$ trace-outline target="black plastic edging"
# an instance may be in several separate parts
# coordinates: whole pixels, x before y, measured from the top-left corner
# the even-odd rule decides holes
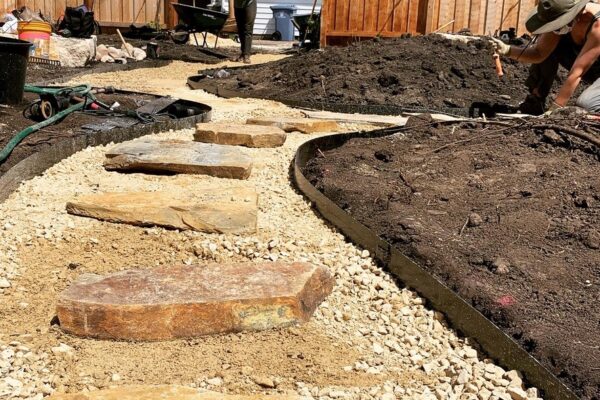
[[[353,242],[366,249],[398,279],[427,299],[433,308],[445,314],[452,327],[468,337],[475,339],[483,350],[493,359],[506,368],[520,371],[527,382],[541,390],[546,400],[578,400],[577,396],[515,341],[477,310],[426,270],[414,262],[339,207],[311,184],[302,173],[303,169],[309,160],[315,157],[318,151],[326,151],[339,147],[349,140],[357,137],[368,138],[384,136],[394,132],[388,129],[364,133],[339,134],[312,139],[299,147],[294,160],[294,178],[296,186],[312,203],[322,216],[336,227]]]
[[[197,123],[210,121],[212,116],[212,108],[207,105],[185,100],[189,103],[193,103],[204,110],[201,114],[194,116],[178,119],[171,119],[151,124],[140,124],[125,128],[117,128],[106,131],[84,133],[80,135],[64,139],[23,159],[8,170],[0,178],[0,203],[4,201],[11,193],[17,189],[20,183],[41,174],[47,169],[64,159],[87,147],[105,145],[112,142],[117,143],[147,135],[161,132],[172,129],[177,130],[194,127]],[[116,93],[139,94],[145,93],[119,90]],[[162,97],[154,95],[158,98]]]

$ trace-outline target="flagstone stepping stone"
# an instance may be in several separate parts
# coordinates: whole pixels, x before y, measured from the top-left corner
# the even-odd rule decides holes
[[[278,127],[287,132],[293,132],[295,131],[304,133],[333,132],[339,130],[339,126],[337,122],[333,120],[329,120],[313,119],[297,117],[262,117],[258,118],[252,118],[245,121],[250,125],[273,126]]]
[[[194,139],[199,142],[241,146],[256,148],[271,148],[283,146],[287,136],[286,131],[274,126],[264,126],[236,124],[206,123],[201,123],[197,125]]]
[[[83,216],[116,223],[124,223],[139,226],[160,226],[173,229],[188,230],[211,233],[224,233],[233,234],[256,233],[257,229],[258,195],[253,188],[240,188],[226,189],[205,189],[200,191],[175,193],[159,192],[106,193],[81,196],[67,203],[67,212],[74,215]]]
[[[250,175],[252,167],[252,160],[242,149],[234,147],[180,140],[162,140],[150,138],[145,138],[118,144],[107,151],[104,166],[107,170],[148,172],[164,172],[207,175],[224,178],[241,179],[247,179]]]
[[[57,308],[58,318],[63,331],[80,336],[104,339],[152,341],[194,337],[221,333],[264,330],[289,326],[308,321],[317,307],[332,291],[334,279],[326,269],[306,263],[241,263],[237,264],[223,264],[166,266],[142,270],[128,270],[105,276],[84,274],[59,297]]]
[[[214,392],[204,392],[200,390],[187,387],[172,385],[130,385],[101,390],[71,394],[55,394],[49,397],[49,400],[221,400],[299,400],[300,396],[290,395],[264,395],[260,394],[246,395],[230,395]]]

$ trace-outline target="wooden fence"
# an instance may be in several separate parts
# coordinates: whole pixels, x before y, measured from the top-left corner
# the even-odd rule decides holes
[[[64,14],[64,11],[67,6],[77,6],[84,3],[94,10],[96,19],[104,26],[128,26],[133,23],[140,24],[144,24],[155,20],[158,7],[158,21],[163,24],[167,21],[170,25],[173,18],[174,12],[170,5],[171,1],[157,0],[69,0],[0,0],[0,13],[4,13],[23,6],[27,6],[35,11],[40,10],[54,21]],[[165,9],[167,12],[165,17]]]
[[[349,41],[377,36],[399,36],[406,33],[456,32],[466,28],[474,34],[487,34],[514,27],[519,35],[526,32],[524,25],[527,15],[535,6],[537,0],[323,0],[322,12],[321,43],[326,45],[347,43]]]

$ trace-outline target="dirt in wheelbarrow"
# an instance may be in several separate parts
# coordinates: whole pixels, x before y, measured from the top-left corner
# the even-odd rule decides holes
[[[435,123],[425,117],[411,119],[405,132],[378,139],[353,139],[335,149],[316,154],[304,171],[311,182],[330,199],[380,236],[400,249],[465,299],[512,337],[582,398],[588,400],[600,398],[600,166],[600,149],[551,126],[558,125],[599,132],[600,127],[568,114],[551,120],[526,121],[507,126],[467,122],[452,125]]]
[[[486,42],[478,40],[467,43],[446,39],[438,35],[423,36],[359,42],[346,47],[328,47],[321,51],[313,51],[284,59],[269,64],[233,70],[232,77],[217,81],[220,87],[238,92],[242,95],[286,102],[305,102],[316,108],[327,108],[331,105],[377,105],[383,110],[390,105],[416,109],[449,110],[468,109],[475,101],[513,105],[518,105],[526,96],[528,92],[524,84],[528,74],[528,66],[503,58],[504,77],[500,80],[496,73],[491,50]]]
[[[138,123],[134,119],[122,117],[102,117],[86,113],[78,112],[70,115],[60,122],[42,129],[30,135],[15,148],[6,160],[0,162],[0,176],[26,157],[49,147],[62,140],[83,135],[93,130],[81,128],[86,125],[105,122],[110,119],[117,119],[123,123]],[[35,95],[26,94],[23,103],[17,106],[0,106],[0,150],[4,148],[10,140],[20,131],[36,123],[24,115],[24,110],[28,109],[28,104],[39,97]],[[118,93],[98,95],[98,99],[108,104],[117,102],[121,105],[119,109],[130,109],[135,110],[146,102],[156,99],[156,96],[135,94],[127,94]]]

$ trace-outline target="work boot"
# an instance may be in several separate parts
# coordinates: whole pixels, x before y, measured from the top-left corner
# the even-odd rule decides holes
[[[532,94],[529,94],[524,101],[520,104],[518,108],[520,112],[524,114],[535,115],[540,115],[544,114],[545,110],[545,101],[546,100]]]
[[[251,64],[251,61],[250,56],[246,56],[248,55],[244,56],[243,57],[243,63],[246,64]]]
[[[241,54],[232,61],[236,62],[243,62],[244,60],[244,55]]]

